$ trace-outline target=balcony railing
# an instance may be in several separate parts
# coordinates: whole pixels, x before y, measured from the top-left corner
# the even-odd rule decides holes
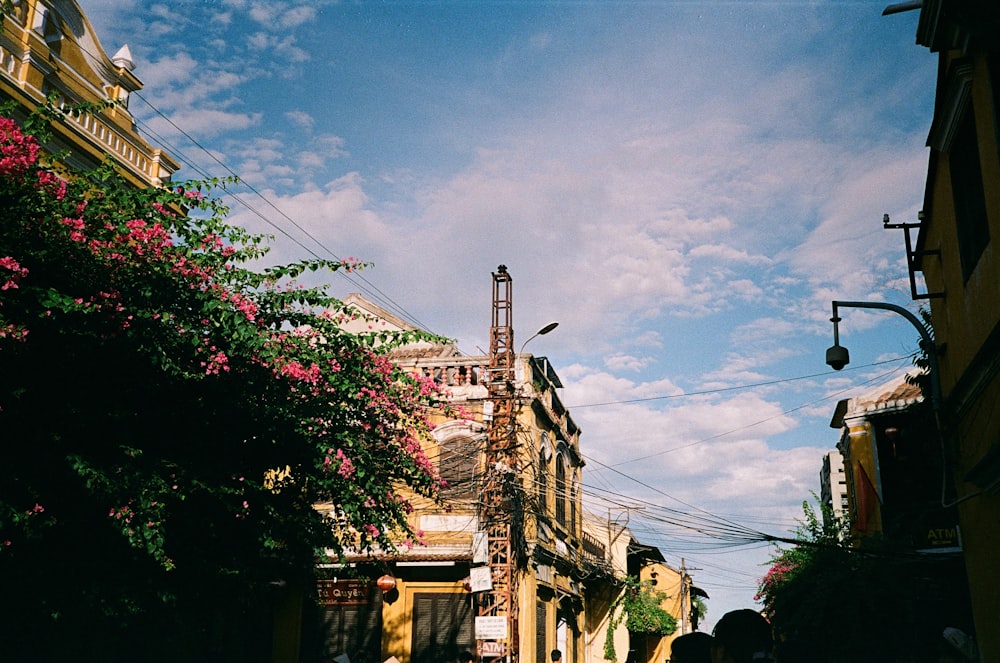
[[[603,565],[607,563],[607,553],[605,545],[592,535],[588,533],[584,532],[582,538],[582,547],[584,560],[594,564]]]

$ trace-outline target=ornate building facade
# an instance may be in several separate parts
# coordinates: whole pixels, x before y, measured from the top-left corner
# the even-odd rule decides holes
[[[179,164],[163,151],[150,145],[140,134],[129,108],[130,96],[142,88],[142,83],[134,74],[135,63],[127,46],[123,46],[111,57],[105,52],[87,17],[75,0],[14,0],[4,4],[0,36],[0,103],[13,100],[24,115],[50,100],[58,107],[65,108],[74,103],[111,104],[98,113],[67,114],[63,120],[53,124],[53,140],[46,147],[49,151],[67,154],[67,166],[76,171],[91,169],[109,156],[117,163],[126,179],[135,186],[161,186],[169,183]]]

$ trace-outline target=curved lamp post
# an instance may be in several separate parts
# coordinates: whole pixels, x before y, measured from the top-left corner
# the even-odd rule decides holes
[[[534,334],[527,339],[522,345],[518,353],[518,354],[522,354],[525,347],[530,341],[539,336],[547,334],[556,328],[560,324],[554,321],[549,323],[540,329]]]
[[[936,416],[940,413],[941,397],[937,358],[937,350],[933,340],[918,318],[908,310],[900,306],[881,302],[839,301],[833,300],[832,305],[833,314],[830,320],[833,324],[834,338],[834,345],[826,350],[826,363],[836,370],[842,370],[849,362],[849,354],[847,349],[839,344],[839,333],[838,324],[841,320],[838,314],[838,307],[861,308],[887,310],[900,314],[913,324],[919,333],[927,353],[931,386],[931,404]]]

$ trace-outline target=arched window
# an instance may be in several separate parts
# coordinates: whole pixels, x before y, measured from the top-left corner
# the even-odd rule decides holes
[[[548,486],[549,464],[552,454],[552,448],[549,439],[549,435],[547,431],[542,431],[537,462],[536,479],[538,514],[541,518],[548,514]]]
[[[540,449],[537,462],[537,478],[536,483],[537,493],[538,515],[543,517],[547,512],[547,477],[548,469],[544,449]]]
[[[566,507],[566,460],[564,454],[558,453],[556,457],[555,480],[555,500],[556,521],[565,527],[567,518]]]

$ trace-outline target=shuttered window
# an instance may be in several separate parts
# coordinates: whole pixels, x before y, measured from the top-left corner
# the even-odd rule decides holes
[[[547,648],[547,603],[543,601],[536,601],[536,663],[549,663],[548,658],[549,652]]]
[[[469,593],[415,593],[413,604],[413,632],[411,646],[411,663],[439,663],[458,660],[458,654],[465,649],[474,653],[476,645],[473,630],[473,616],[469,600]]]
[[[479,454],[478,446],[468,437],[457,437],[448,440],[440,444],[438,464],[441,476],[448,484],[446,491],[450,496],[464,496],[471,495],[476,491],[475,478]]]
[[[324,607],[321,613],[322,625],[325,636],[324,650],[329,658],[346,653],[352,661],[381,661],[381,621],[382,605],[381,600],[376,600],[371,605],[357,606],[334,606]]]

